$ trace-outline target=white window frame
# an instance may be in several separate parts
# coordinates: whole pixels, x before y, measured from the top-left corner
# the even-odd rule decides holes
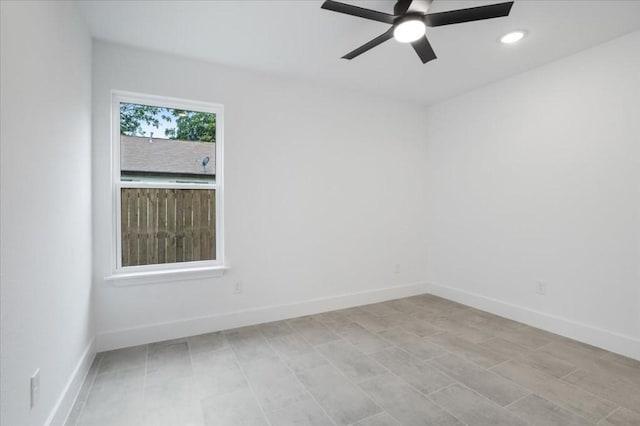
[[[223,163],[224,127],[224,105],[218,104],[120,91],[112,91],[111,119],[112,191],[113,218],[112,275],[106,279],[119,281],[148,282],[209,276],[221,276],[227,268],[225,261],[224,238],[224,172]],[[215,171],[215,183],[142,182],[121,180],[120,157],[120,103],[129,103],[210,113],[216,114]],[[121,188],[215,189],[216,230],[215,228],[216,259],[208,261],[192,261],[150,265],[122,266],[121,221]]]

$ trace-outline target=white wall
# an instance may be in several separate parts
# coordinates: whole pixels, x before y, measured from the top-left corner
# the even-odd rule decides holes
[[[42,425],[49,420],[56,424],[62,423],[80,380],[69,382],[78,367],[82,377],[83,368],[91,359],[92,324],[91,319],[91,133],[91,41],[87,30],[70,2],[1,2],[1,258],[1,425]],[[41,372],[40,401],[30,410],[29,378],[38,367]]]
[[[429,203],[428,269],[434,292],[492,309],[640,358],[640,54],[640,31],[515,77],[472,92],[428,109],[428,162],[426,166]],[[538,279],[547,283],[547,296],[537,296],[534,291]]]
[[[345,91],[312,86],[285,79],[97,41],[94,45],[94,129],[94,272],[99,350],[264,320],[380,298],[397,297],[418,290],[401,285],[423,282],[426,276],[424,261],[424,108]],[[111,226],[110,138],[110,91],[114,89],[218,103],[225,105],[225,154],[227,255],[232,268],[224,277],[117,288],[103,279],[110,274]],[[233,296],[232,285],[242,279],[245,293]],[[316,300],[372,290],[347,299]],[[286,308],[263,309],[281,304],[295,304]],[[401,274],[394,275],[394,264],[401,264]]]

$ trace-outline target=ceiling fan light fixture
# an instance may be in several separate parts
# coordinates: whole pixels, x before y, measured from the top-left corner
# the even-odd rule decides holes
[[[411,18],[402,21],[395,26],[393,33],[394,39],[401,43],[408,43],[413,42],[424,36],[426,31],[426,25],[421,19],[417,18]]]
[[[525,37],[527,33],[523,30],[516,30],[518,31],[513,31],[508,33],[504,35],[500,38],[500,42],[504,44],[511,44],[515,43],[519,41]]]

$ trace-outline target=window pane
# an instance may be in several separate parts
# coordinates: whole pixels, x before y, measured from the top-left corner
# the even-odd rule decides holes
[[[216,114],[210,113],[127,103],[120,103],[120,157],[121,179],[125,181],[166,181],[211,182],[215,180],[215,158]]]
[[[216,214],[215,205],[215,189],[167,189],[145,188],[121,188],[121,229],[122,267],[129,266],[212,260],[216,260],[215,229]]]

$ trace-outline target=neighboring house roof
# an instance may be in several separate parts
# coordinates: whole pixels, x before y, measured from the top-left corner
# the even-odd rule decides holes
[[[126,172],[148,172],[207,175],[215,175],[215,143],[201,142],[143,137],[121,135],[120,155],[121,159],[121,171]],[[210,157],[207,163],[205,157]],[[205,161],[206,165],[202,166]]]

